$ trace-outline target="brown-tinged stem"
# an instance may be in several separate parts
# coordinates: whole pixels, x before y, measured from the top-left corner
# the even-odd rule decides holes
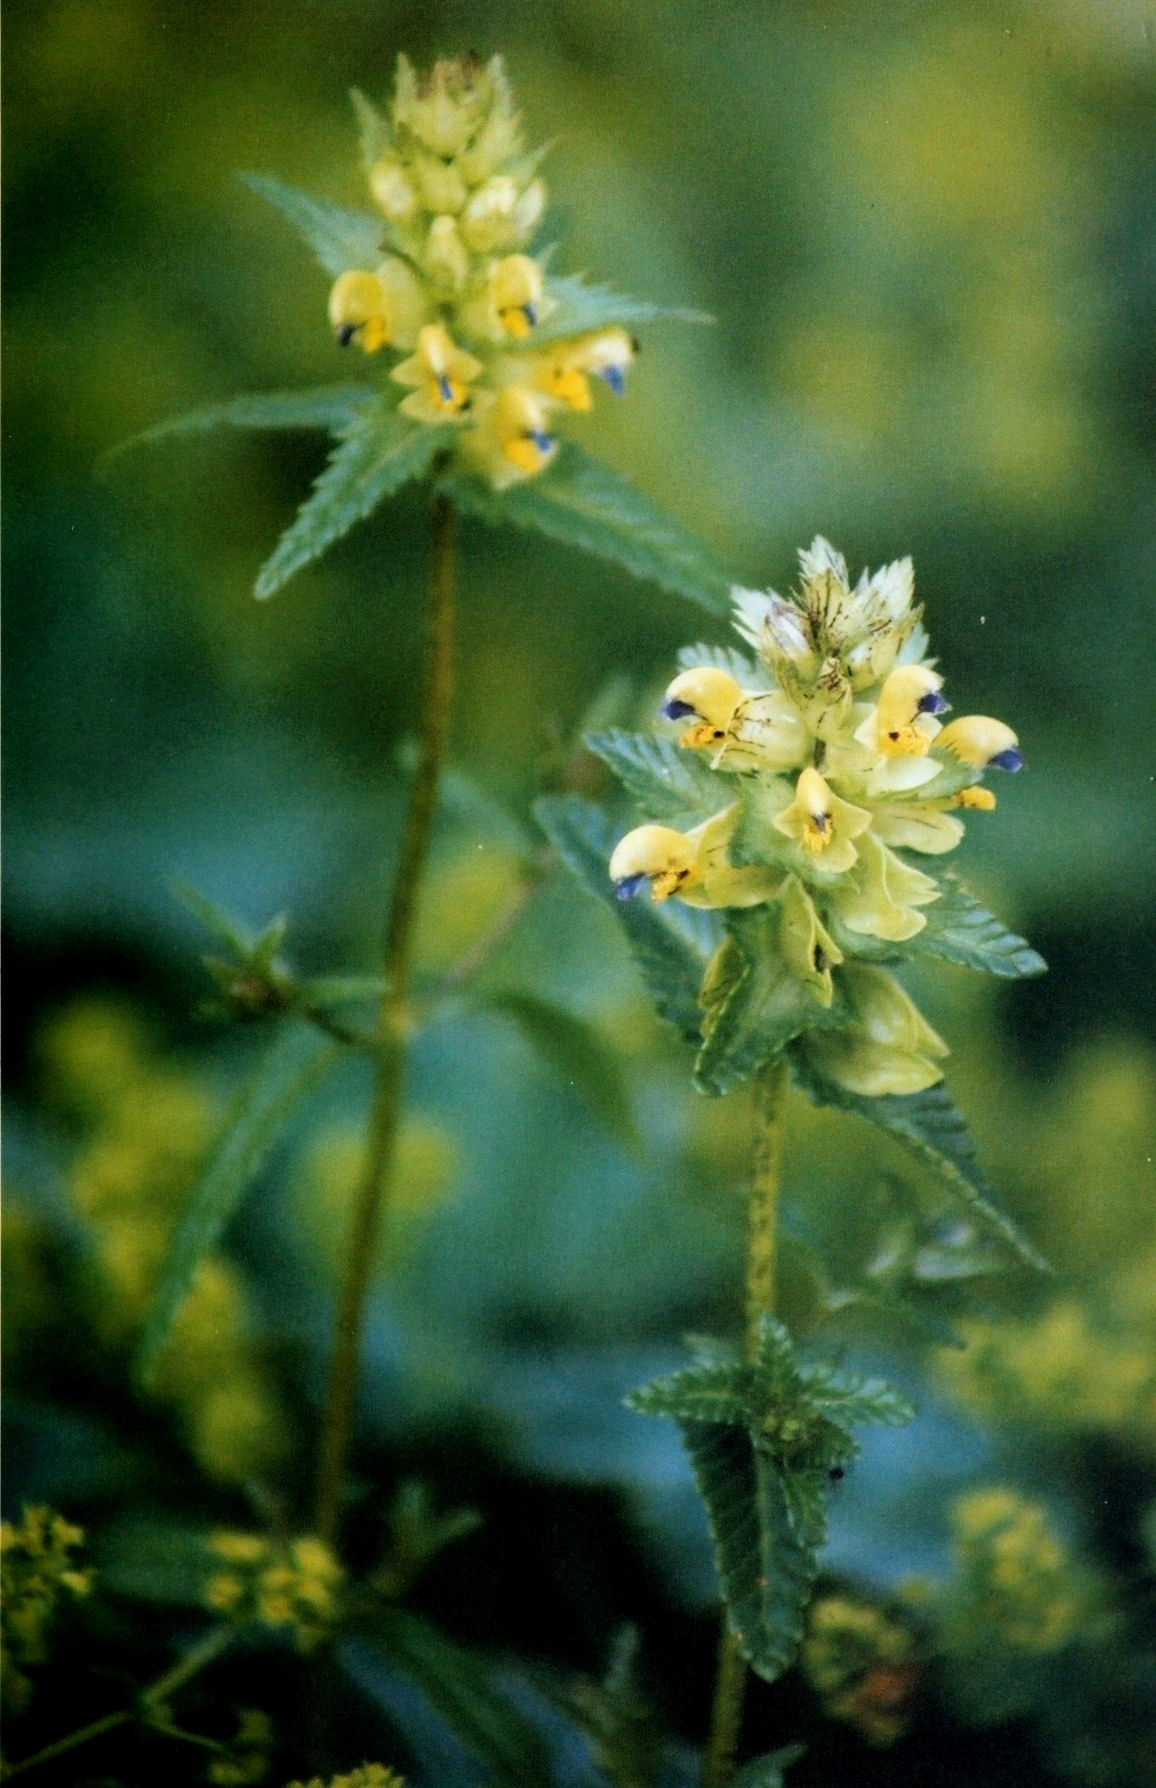
[[[351,1222],[335,1320],[334,1343],[321,1435],[316,1513],[316,1532],[331,1545],[337,1539],[353,1425],[359,1357],[367,1298],[392,1168],[399,1122],[409,1020],[408,998],[414,930],[420,886],[427,858],[440,773],[445,755],[451,706],[455,514],[449,498],[439,493],[434,499],[428,619],[428,653],[418,762],[410,794],[398,865],[393,884],[383,947],[384,986],[374,1040],[376,1067],[365,1168]]]
[[[787,1088],[787,1067],[780,1057],[764,1065],[754,1082],[755,1133],[748,1210],[745,1288],[745,1350],[748,1360],[757,1357],[761,1319],[774,1311],[777,1207],[780,1187],[784,1108]],[[703,1762],[702,1788],[725,1788],[733,1773],[742,1723],[747,1667],[724,1614],[720,1643],[710,1734]]]

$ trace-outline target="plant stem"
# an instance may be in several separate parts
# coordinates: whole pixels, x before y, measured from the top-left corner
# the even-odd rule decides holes
[[[365,1168],[351,1222],[335,1323],[334,1344],[321,1437],[316,1516],[316,1532],[331,1545],[337,1539],[354,1416],[359,1354],[367,1300],[394,1157],[399,1121],[409,1019],[408,992],[418,895],[427,857],[439,779],[446,748],[451,701],[455,514],[448,497],[438,493],[433,508],[426,681],[421,721],[420,747],[387,918],[383,950],[384,987],[374,1041],[376,1067]]]
[[[5,1781],[65,1754],[119,1727],[138,1720],[168,1736],[215,1750],[223,1749],[217,1742],[183,1730],[157,1717],[158,1712],[174,1694],[216,1658],[232,1640],[234,1630],[226,1625],[214,1628],[171,1669],[142,1691],[136,1708],[117,1711],[104,1716],[68,1734],[32,1755],[4,1768],[1,1777]]]
[[[780,1188],[784,1106],[787,1088],[787,1063],[778,1057],[764,1065],[755,1078],[755,1134],[748,1206],[748,1233],[745,1285],[745,1350],[748,1360],[757,1357],[761,1319],[774,1310],[777,1205]],[[724,1788],[733,1774],[742,1721],[747,1668],[724,1612],[710,1734],[702,1770],[702,1788]]]

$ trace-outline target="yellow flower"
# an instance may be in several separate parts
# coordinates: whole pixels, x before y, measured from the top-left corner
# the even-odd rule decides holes
[[[833,874],[842,874],[856,863],[859,853],[853,841],[865,833],[871,822],[871,814],[837,797],[820,773],[808,765],[797,779],[794,801],[774,818],[773,825],[777,831],[800,844],[808,857]]]
[[[589,378],[600,377],[617,397],[623,395],[626,373],[637,352],[637,344],[624,328],[614,326],[575,340],[559,344],[538,366],[535,381],[546,394],[578,412],[588,412],[594,407]]]
[[[886,757],[926,754],[941,725],[935,717],[949,707],[940,693],[943,678],[933,670],[920,664],[899,666],[890,673],[883,685],[873,712],[854,736]]]
[[[934,879],[902,862],[871,832],[864,832],[859,839],[859,860],[851,877],[831,888],[830,900],[840,922],[850,931],[895,942],[903,942],[924,928],[927,919],[917,909],[938,899],[940,890]]]
[[[636,829],[621,840],[610,860],[609,871],[619,899],[630,899],[649,885],[652,900],[661,901],[675,894],[689,904],[704,907],[750,906],[760,904],[773,896],[781,878],[768,869],[731,866],[727,853],[738,809],[734,805],[685,834],[663,825],[646,825]]]
[[[479,428],[472,432],[465,444],[487,467],[492,485],[502,490],[520,479],[540,473],[556,457],[558,442],[548,429],[548,406],[537,393],[523,386],[512,385],[505,388],[487,411]]]
[[[1023,767],[1024,759],[1018,748],[1018,738],[1012,729],[999,720],[985,716],[969,716],[958,719],[944,728],[936,742],[937,749],[949,751],[963,764],[978,769],[996,768],[1014,773]]]
[[[376,272],[350,271],[340,276],[331,290],[329,302],[330,322],[342,347],[357,339],[366,353],[372,353],[387,345],[411,347],[429,310],[428,300],[416,276],[397,257],[390,257]]]
[[[843,1029],[810,1033],[807,1050],[825,1074],[855,1094],[869,1097],[916,1093],[942,1080],[943,1072],[934,1059],[949,1054],[949,1048],[924,1019],[905,991],[883,970],[857,963],[845,965],[841,976],[855,1011],[855,1022]]]
[[[796,767],[807,752],[808,738],[801,719],[789,702],[777,693],[746,692],[731,675],[714,666],[698,666],[681,673],[667,688],[659,712],[662,717],[675,721],[690,719],[697,723],[684,728],[679,741],[683,748],[712,750],[711,768],[740,771],[759,767],[777,771]]]
[[[482,363],[456,345],[442,323],[424,325],[418,332],[416,353],[393,369],[391,376],[396,383],[415,388],[400,404],[400,410],[417,421],[435,423],[462,419],[468,411],[472,400],[471,385],[484,373]]]

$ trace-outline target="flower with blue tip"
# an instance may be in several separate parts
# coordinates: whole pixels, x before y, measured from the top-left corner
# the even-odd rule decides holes
[[[992,811],[996,797],[980,784],[988,770],[1017,771],[1024,762],[1015,733],[1005,723],[982,715],[942,721],[951,710],[942,675],[931,660],[909,558],[851,582],[842,556],[820,537],[800,556],[801,586],[791,597],[735,590],[736,628],[757,653],[754,661],[688,663],[665,690],[657,719],[721,781],[722,810],[686,833],[653,824],[636,828],[618,844],[609,866],[619,899],[650,896],[721,908],[767,905],[779,912],[775,936],[784,969],[816,1004],[848,1012],[847,1022],[815,1033],[814,1058],[821,1071],[864,1096],[917,1092],[939,1080],[943,1046],[900,987],[872,962],[919,936],[944,889],[911,858],[935,859],[953,851],[965,835],[962,813]]]

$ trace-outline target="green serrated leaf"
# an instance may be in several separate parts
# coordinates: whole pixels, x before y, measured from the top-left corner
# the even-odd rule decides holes
[[[720,615],[728,612],[730,579],[705,543],[621,475],[569,443],[546,471],[497,495],[477,480],[455,475],[446,484],[457,506],[492,525],[508,522],[611,561]]]
[[[666,737],[629,733],[616,727],[585,737],[585,745],[611,768],[642,812],[650,819],[671,822],[677,819],[702,820],[718,810],[729,799],[725,786],[701,763]]]
[[[174,1322],[202,1261],[212,1251],[246,1190],[292,1114],[342,1056],[341,1046],[304,1024],[291,1023],[283,1027],[232,1099],[216,1144],[174,1230],[138,1352],[135,1375],[145,1388],[151,1387]]]
[[[381,260],[385,226],[382,219],[372,214],[321,199],[269,176],[244,172],[239,177],[248,187],[269,202],[293,223],[309,244],[323,269],[334,278],[347,271],[375,267]]]
[[[203,433],[222,427],[251,429],[322,430],[336,435],[346,430],[371,407],[380,402],[379,393],[370,385],[344,385],[289,391],[248,394],[205,406],[146,429],[111,449],[100,462],[103,469],[129,449],[159,441]]]
[[[680,1421],[747,1425],[749,1414],[747,1396],[750,1369],[734,1360],[705,1362],[686,1368],[669,1378],[656,1380],[629,1393],[624,1400],[627,1407],[638,1413],[668,1417]]]
[[[703,1041],[695,1066],[695,1083],[707,1094],[721,1096],[757,1070],[804,1029],[833,1022],[833,1009],[823,1009],[785,963],[780,946],[780,908],[775,905],[726,912],[726,937],[708,971],[701,992],[704,1014],[702,1023]]]
[[[547,289],[557,306],[535,329],[532,342],[534,347],[617,324],[628,328],[664,320],[710,325],[716,320],[708,313],[683,307],[669,307],[630,297],[604,285],[589,283],[579,275],[549,277]]]
[[[864,1377],[821,1365],[806,1365],[801,1368],[800,1377],[807,1397],[827,1418],[845,1429],[865,1425],[903,1426],[915,1419],[916,1409],[910,1399],[885,1381]]]
[[[258,575],[254,593],[261,599],[269,596],[408,481],[422,476],[454,435],[454,427],[413,425],[385,406],[362,416],[344,433],[310,495]]]
[[[483,1004],[512,1018],[530,1043],[562,1079],[576,1090],[593,1114],[628,1153],[638,1148],[638,1134],[621,1065],[599,1033],[586,1021],[556,1005],[526,993],[511,991],[487,996]]]
[[[922,1163],[932,1169],[981,1226],[1002,1238],[1026,1264],[1046,1273],[1052,1269],[1011,1218],[1000,1209],[976,1159],[976,1151],[964,1119],[942,1081],[918,1094],[869,1097],[851,1093],[816,1069],[808,1059],[804,1041],[790,1047],[792,1076],[813,1103],[853,1112],[890,1134]]]
[[[802,1641],[806,1611],[817,1572],[817,1548],[824,1534],[801,1530],[784,1482],[786,1474],[764,1453],[755,1449],[748,1431],[741,1427],[691,1422],[680,1425],[711,1528],[717,1568],[731,1629],[745,1658],[762,1678],[773,1682],[792,1664]],[[819,1481],[820,1496],[825,1491],[825,1473],[810,1473]]]
[[[718,646],[700,642],[680,649],[677,655],[677,662],[682,669],[709,666],[720,669],[733,677],[744,689],[763,687],[768,681],[766,673],[756,667],[752,660],[730,646]]]
[[[660,1016],[693,1042],[699,1041],[701,1016],[698,993],[711,948],[718,938],[714,914],[676,915],[648,900],[617,901],[607,866],[617,838],[604,810],[575,796],[542,797],[534,806],[535,816],[558,853],[588,891],[613,910],[626,933],[638,966]]]
[[[492,1782],[506,1788],[539,1788],[551,1779],[549,1751],[542,1733],[496,1684],[482,1659],[452,1642],[421,1617],[400,1609],[388,1608],[375,1613],[365,1629],[371,1641],[397,1670],[415,1684],[465,1747],[489,1768]]]
[[[950,870],[940,876],[941,897],[923,909],[927,925],[908,942],[908,951],[935,955],[1004,978],[1026,978],[1046,973],[1047,963],[1023,938],[1009,931],[997,917],[982,906]]]
[[[259,974],[267,974],[271,969],[287,933],[290,921],[287,914],[282,914],[275,917],[262,931],[255,941],[250,960],[252,968]]]

